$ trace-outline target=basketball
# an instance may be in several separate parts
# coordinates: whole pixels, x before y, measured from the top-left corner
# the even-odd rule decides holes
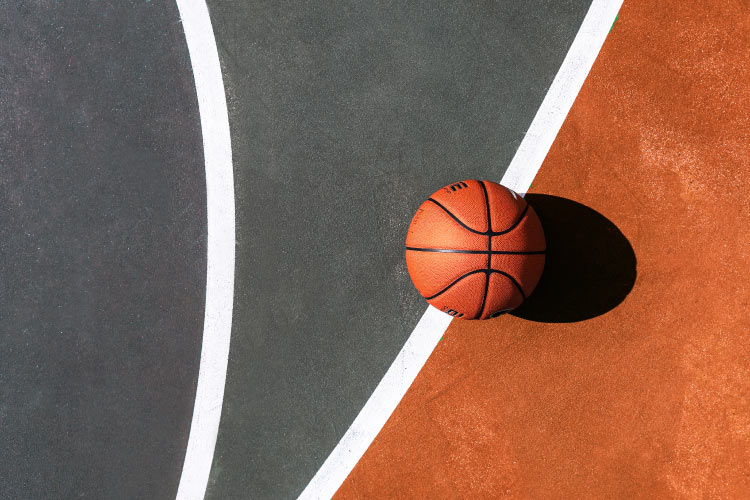
[[[489,181],[467,180],[449,185],[432,194],[418,209],[411,222],[406,239],[406,262],[409,274],[417,290],[431,305],[457,318],[468,319],[483,319],[495,317],[519,307],[532,292],[540,279],[545,264],[545,240],[542,226],[535,212],[521,196],[502,185]]]

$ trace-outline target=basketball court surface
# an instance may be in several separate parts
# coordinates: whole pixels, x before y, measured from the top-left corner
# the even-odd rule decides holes
[[[369,1],[148,0],[124,1],[44,0],[0,3],[0,477],[1,500],[76,499],[109,500],[609,498],[744,499],[750,495],[750,53],[750,5],[742,0],[688,2],[631,0]],[[404,239],[416,207],[441,186],[472,179],[496,181],[524,195],[542,223],[547,239],[545,271],[535,293],[515,312],[484,321],[460,320],[428,306],[406,273]]]

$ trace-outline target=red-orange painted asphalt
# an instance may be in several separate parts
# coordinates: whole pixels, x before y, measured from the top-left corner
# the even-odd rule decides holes
[[[510,316],[482,322],[454,321],[395,413],[339,491],[337,499],[426,498],[746,498],[750,497],[750,49],[750,5],[745,1],[666,2],[626,1],[618,20],[531,190],[569,198],[595,209],[616,224],[631,243],[638,261],[635,287],[618,307],[594,319],[566,324],[539,323]]]

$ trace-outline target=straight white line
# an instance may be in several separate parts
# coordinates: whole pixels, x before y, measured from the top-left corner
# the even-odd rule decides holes
[[[396,358],[356,418],[338,444],[300,496],[299,499],[330,499],[367,449],[396,407],[432,352],[451,321],[453,317],[429,306]]]
[[[299,497],[300,500],[327,500],[333,496],[385,424],[427,360],[453,318],[429,306],[402,349],[350,427]],[[504,186],[524,195],[534,179],[598,54],[622,4],[622,0],[594,0],[564,60],[524,138],[501,181]]]
[[[235,224],[234,185],[228,113],[218,52],[205,0],[177,0],[191,61],[199,107],[203,141],[207,196],[207,280],[203,338],[195,402],[185,459],[176,497],[177,500],[202,500],[205,494],[215,448],[223,402],[232,320],[235,258]]]
[[[541,105],[501,181],[502,184],[523,195],[528,189],[541,166],[580,90],[594,63],[622,5],[623,0],[594,0],[591,5],[567,54]]]

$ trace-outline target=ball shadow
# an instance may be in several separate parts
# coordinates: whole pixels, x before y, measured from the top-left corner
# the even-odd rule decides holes
[[[526,199],[538,215],[545,233],[547,250],[545,266],[540,282],[524,304],[510,313],[518,317],[534,321],[556,323],[576,322],[596,317],[611,310],[621,303],[632,289],[636,278],[636,258],[633,248],[619,229],[603,215],[586,206],[571,200],[555,196],[539,194],[527,194]]]

